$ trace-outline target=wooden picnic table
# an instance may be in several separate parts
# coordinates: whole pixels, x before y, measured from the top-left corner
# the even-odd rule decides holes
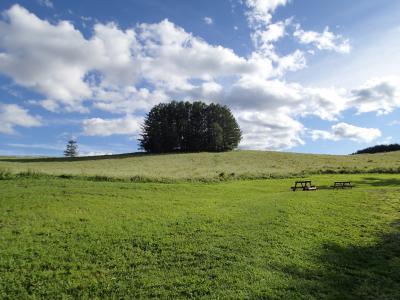
[[[290,188],[293,190],[291,191],[296,191],[296,189],[302,189],[304,191],[313,191],[317,190],[316,186],[311,185],[311,181],[309,180],[305,180],[307,181],[296,181],[294,186]]]
[[[353,185],[352,185],[350,181],[340,181],[338,182],[334,182],[334,185],[332,187],[333,189],[340,188],[344,189],[345,188],[351,188],[355,186]]]

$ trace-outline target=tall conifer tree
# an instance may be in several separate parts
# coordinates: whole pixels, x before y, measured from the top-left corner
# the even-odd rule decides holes
[[[78,152],[77,141],[72,139],[70,139],[67,144],[66,149],[64,152],[64,156],[69,157],[74,157],[78,156]]]

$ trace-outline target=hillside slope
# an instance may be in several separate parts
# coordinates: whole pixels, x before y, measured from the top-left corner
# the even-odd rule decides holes
[[[260,151],[234,151],[222,153],[200,153],[155,155],[141,154],[129,154],[105,156],[72,158],[20,158],[0,157],[0,169],[7,169],[14,173],[28,171],[42,172],[49,174],[98,175],[116,177],[139,177],[154,180],[171,179],[171,180],[227,178],[231,177],[240,178],[260,178],[293,176],[301,174],[330,173],[400,172],[400,152],[365,155],[351,155],[346,156],[306,154]]]

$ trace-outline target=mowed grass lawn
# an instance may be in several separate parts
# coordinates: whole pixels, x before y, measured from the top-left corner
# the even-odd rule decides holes
[[[0,298],[20,299],[31,298],[216,298],[289,299],[400,299],[400,237],[399,233],[400,187],[400,175],[323,175],[310,177],[317,185],[328,186],[335,180],[349,179],[357,185],[353,190],[332,190],[323,188],[315,192],[290,192],[293,179],[241,181],[206,184],[183,183],[167,184],[115,182],[97,182],[73,179],[23,178],[0,181]]]

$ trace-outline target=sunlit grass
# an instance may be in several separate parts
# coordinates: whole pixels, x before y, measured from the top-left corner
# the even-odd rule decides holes
[[[0,298],[24,299],[33,298],[190,298],[311,299],[400,299],[399,193],[400,175],[322,175],[309,178],[321,189],[315,192],[291,192],[289,188],[295,179],[236,181],[217,183],[181,183],[167,184],[94,181],[36,176],[30,176],[0,180]],[[326,188],[336,180],[349,180],[357,186],[351,190],[333,190]]]
[[[234,151],[223,153],[201,153],[179,154],[153,155],[137,154],[113,156],[89,157],[69,159],[65,158],[42,158],[32,159],[10,158],[0,158],[0,169],[5,169],[13,173],[24,172],[41,172],[49,174],[70,174],[82,176],[102,176],[124,178],[137,178],[133,181],[156,181],[163,182],[177,180],[215,180],[261,178],[274,178],[296,176],[303,174],[365,173],[369,172],[382,173],[400,173],[400,152],[369,155],[353,155],[343,156],[300,154],[277,152],[249,151]]]

